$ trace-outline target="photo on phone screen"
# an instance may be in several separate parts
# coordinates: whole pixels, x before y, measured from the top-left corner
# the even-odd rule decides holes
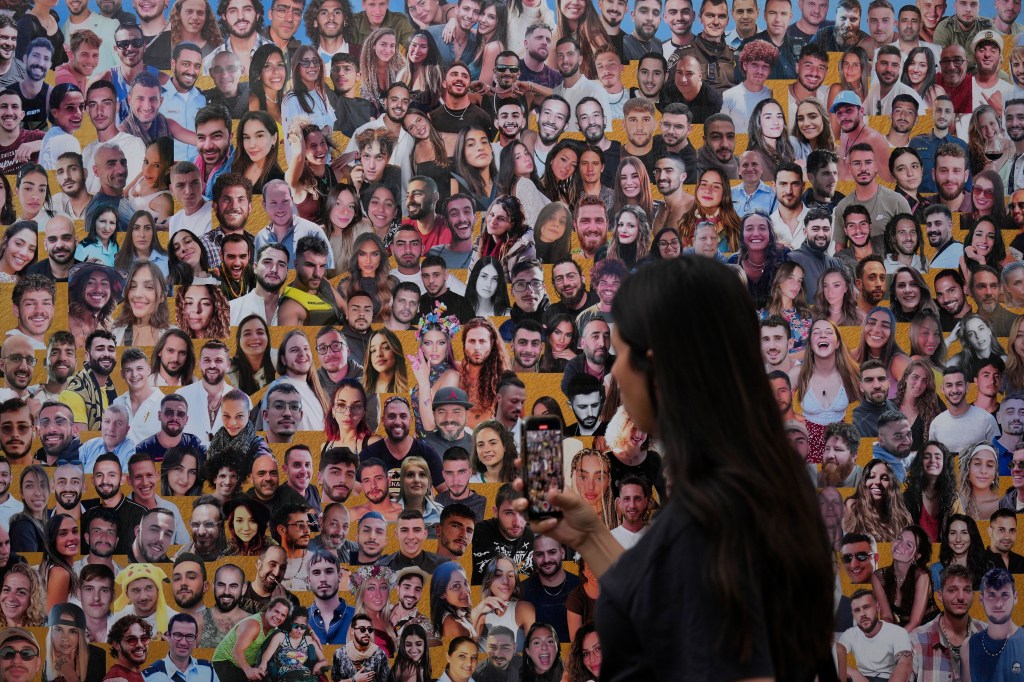
[[[564,487],[563,452],[562,444],[563,436],[561,424],[557,418],[544,417],[536,419],[529,419],[524,426],[524,446],[525,452],[523,476],[525,489],[529,502],[529,512],[531,517],[540,517],[561,515],[561,510],[547,502],[547,494],[551,489],[560,490]]]

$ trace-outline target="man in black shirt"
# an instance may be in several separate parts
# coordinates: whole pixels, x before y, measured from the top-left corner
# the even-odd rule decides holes
[[[24,130],[46,130],[48,126],[48,113],[46,104],[49,93],[49,86],[44,80],[51,67],[54,49],[48,38],[41,37],[30,41],[25,58],[26,78],[18,83],[17,87],[22,99],[22,108],[25,114],[21,124]]]
[[[554,263],[551,270],[552,284],[555,291],[560,297],[559,301],[548,306],[545,311],[545,323],[560,314],[567,314],[574,319],[579,313],[598,302],[597,294],[588,290],[585,277],[579,264],[571,258],[564,258]]]
[[[146,511],[144,507],[128,499],[121,491],[123,472],[119,458],[115,454],[107,452],[99,456],[93,466],[92,479],[98,498],[83,500],[82,504],[86,512],[101,506],[112,510],[116,513],[118,521],[118,540],[114,553],[120,555],[127,554],[135,538],[135,529],[140,523]],[[82,551],[88,551],[86,547]]]
[[[494,517],[476,525],[472,545],[472,585],[482,584],[484,570],[490,560],[500,553],[509,557],[518,568],[520,575],[533,573],[533,558],[531,547],[534,535],[528,527],[524,515],[513,507],[513,501],[522,495],[507,483],[502,485],[497,494],[494,509]]]
[[[234,119],[239,119],[249,111],[249,82],[241,82],[241,65],[236,53],[225,51],[215,55],[209,74],[214,79],[215,87],[203,92],[208,104],[222,104],[229,110]]]
[[[464,296],[457,294],[449,289],[447,284],[448,278],[447,264],[442,256],[434,255],[425,256],[420,267],[420,272],[426,293],[420,298],[420,313],[425,316],[433,312],[438,302],[442,303],[446,306],[448,315],[454,315],[462,325],[476,316],[474,311]]]
[[[704,82],[702,69],[700,61],[692,54],[683,56],[673,68],[671,73],[673,80],[672,82],[682,101],[692,112],[691,124],[703,124],[709,116],[722,111],[722,94]]]
[[[360,454],[360,462],[373,458],[377,458],[384,462],[386,471],[390,474],[393,470],[400,469],[402,460],[409,456],[419,456],[427,462],[436,493],[444,492],[448,488],[444,482],[441,458],[425,442],[410,435],[412,424],[412,409],[407,399],[400,396],[392,396],[383,403],[382,422],[386,434],[385,438],[365,448]]]
[[[990,545],[985,554],[985,559],[991,568],[1003,568],[1014,574],[1024,573],[1024,556],[1011,551],[1017,536],[1017,521],[1015,511],[1001,508],[992,513],[988,531],[990,538]]]
[[[349,137],[353,136],[355,130],[366,124],[376,116],[375,107],[368,99],[350,96],[359,81],[359,65],[357,56],[349,53],[336,53],[331,60],[330,78],[333,85],[333,95],[330,100],[337,116],[334,128]]]
[[[246,584],[242,595],[238,603],[238,607],[251,614],[260,613],[268,606],[271,600],[277,597],[283,597],[289,599],[297,609],[300,605],[299,599],[281,585],[287,566],[287,557],[284,549],[278,545],[270,545],[263,553],[256,562],[256,575],[254,579]]]
[[[493,120],[482,108],[471,103],[469,95],[469,85],[472,80],[467,66],[462,61],[456,61],[448,66],[442,85],[443,92],[441,106],[430,112],[429,116],[439,132],[456,134],[464,128],[477,127],[485,130],[489,139],[493,139],[496,133]]]
[[[568,597],[580,583],[579,577],[564,570],[563,563],[566,557],[564,547],[555,540],[545,535],[536,535],[532,542],[532,559],[535,569],[534,574],[522,582],[522,594],[524,599],[534,605],[538,622],[548,623],[554,626],[560,641],[569,641],[569,636],[565,603]]]

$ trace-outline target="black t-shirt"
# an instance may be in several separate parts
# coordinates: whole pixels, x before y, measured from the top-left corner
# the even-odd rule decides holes
[[[119,555],[123,554],[127,555],[135,538],[135,529],[140,523],[146,512],[145,508],[124,496],[117,507],[113,509],[117,516],[118,541],[114,553]],[[89,511],[100,506],[101,501],[97,498],[83,500],[82,504],[86,511],[84,516],[87,522],[89,518]],[[89,554],[89,548],[83,537],[83,554]],[[88,527],[86,522],[83,527]]]
[[[603,150],[604,156],[604,165],[601,177],[601,184],[605,187],[613,188],[617,186],[617,177],[619,162],[622,152],[622,144],[618,141],[611,141],[611,145],[608,150]]]
[[[287,598],[293,603],[294,607],[299,608],[301,604],[296,596],[282,587],[278,586],[273,593],[266,597],[257,594],[252,588],[251,583],[246,583],[243,593],[239,601],[238,606],[243,610],[251,614],[263,612],[269,604],[275,597],[282,596]]]
[[[434,487],[444,484],[442,465],[441,457],[421,439],[414,439],[411,447],[405,457],[416,456],[423,458],[427,462]],[[387,439],[383,439],[366,447],[360,454],[360,463],[364,462],[369,459],[374,457],[383,461],[388,472],[400,469],[403,458],[395,458],[387,447]]]
[[[160,70],[169,70],[172,53],[171,34],[169,28],[154,36],[143,36],[148,45],[144,48],[145,63]]]
[[[37,95],[30,99],[25,96],[19,86],[18,91],[22,101],[22,107],[25,114],[22,124],[22,128],[26,130],[46,130],[48,126],[48,122],[46,108],[46,104],[49,92],[49,85],[44,83],[41,89]]]
[[[723,105],[723,100],[722,95],[705,83],[701,88],[696,97],[691,101],[682,100],[691,110],[693,117],[691,123],[703,125],[706,119],[712,114],[721,112]]]
[[[602,648],[601,679],[612,682],[631,680],[727,680],[775,676],[756,583],[751,580],[746,585],[753,618],[752,655],[747,662],[740,662],[735,653],[722,648],[718,643],[717,626],[719,619],[708,616],[722,611],[708,583],[706,564],[710,547],[706,535],[678,505],[671,505],[659,515],[644,538],[609,569],[602,578],[595,623],[601,641],[608,644]],[[756,575],[756,566],[749,569],[751,576]],[[831,603],[822,608],[832,609]]]
[[[535,608],[537,621],[552,624],[555,628],[560,641],[566,642],[570,640],[567,621],[567,611],[565,605],[567,598],[581,583],[580,578],[574,574],[566,572],[564,582],[559,589],[545,587],[540,581],[540,577],[536,573],[521,583],[523,599],[533,604]]]
[[[238,119],[249,111],[249,86],[248,82],[241,82],[238,86],[237,92],[235,96],[229,98],[225,96],[216,88],[212,88],[203,92],[208,104],[217,103],[225,105],[231,112],[232,116]]]
[[[434,310],[435,304],[439,301],[445,304],[447,308],[447,314],[456,316],[460,323],[464,324],[477,315],[464,297],[448,289],[441,296],[435,297],[425,294],[421,297],[420,308],[421,315],[426,316]]]
[[[517,565],[520,575],[529,575],[533,573],[532,556],[533,533],[527,526],[519,539],[509,540],[501,532],[498,518],[493,518],[476,525],[472,545],[472,585],[482,584],[484,570],[488,562],[500,553],[506,555]]]
[[[456,134],[462,129],[473,126],[484,129],[487,133],[489,140],[493,140],[497,132],[492,119],[481,107],[471,104],[464,110],[448,110],[443,105],[430,112],[429,116],[435,127],[439,132]],[[452,116],[448,111],[464,112],[456,116]]]
[[[666,498],[664,477],[662,471],[662,459],[659,453],[648,449],[646,458],[638,465],[625,465],[612,453],[608,453],[611,463],[612,492],[618,497],[620,481],[629,476],[643,476],[658,492],[660,499],[664,502]]]

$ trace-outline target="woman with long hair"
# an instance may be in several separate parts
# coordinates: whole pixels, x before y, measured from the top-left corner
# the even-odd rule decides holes
[[[1024,327],[1024,316],[1017,316],[1011,324],[1008,336],[1008,349],[1003,376],[1002,388],[1000,392],[1006,394],[1024,391]]]
[[[1001,496],[999,493],[998,456],[991,443],[982,442],[967,447],[959,453],[959,483],[958,490],[959,498],[965,514],[978,521],[987,520],[998,507]]]
[[[939,541],[941,531],[950,515],[963,512],[957,494],[957,484],[954,471],[955,464],[946,447],[938,441],[928,441],[913,460],[908,469],[904,494],[904,502],[914,523],[924,530],[931,543]]]
[[[892,400],[911,425],[912,441],[911,451],[920,452],[924,445],[932,420],[946,409],[936,389],[935,367],[928,361],[914,358],[906,367],[897,385],[896,393]]]
[[[895,318],[895,322],[910,322],[917,314],[926,309],[938,314],[938,308],[932,297],[930,288],[921,273],[916,268],[901,266],[895,271],[890,284],[888,293],[889,307]]]
[[[734,209],[731,195],[729,179],[719,167],[709,167],[703,171],[697,182],[694,206],[683,216],[679,224],[681,241],[684,247],[693,246],[695,228],[699,222],[710,222],[714,224],[719,235],[719,252],[724,254],[739,251],[741,239],[741,219]]]
[[[300,217],[319,223],[323,223],[322,215],[325,199],[333,188],[342,181],[338,173],[328,162],[330,152],[337,150],[333,141],[319,126],[305,123],[298,119],[293,124],[288,133],[290,151],[289,164],[284,177],[291,188],[297,212]]]
[[[789,323],[794,346],[791,352],[797,352],[803,349],[810,331],[813,315],[813,311],[806,301],[803,269],[797,264],[791,261],[786,261],[779,265],[772,282],[771,292],[766,306],[757,313],[761,320],[773,315],[781,317]]]
[[[188,286],[197,279],[211,279],[209,255],[205,246],[199,238],[191,231],[183,228],[175,232],[170,240],[168,265],[170,274],[168,280],[171,285]]]
[[[476,632],[473,625],[477,617],[472,617],[470,584],[464,569],[454,560],[442,564],[434,571],[430,585],[429,598],[431,623],[434,631],[439,637],[448,638],[461,636],[476,640]]]
[[[983,218],[989,218],[993,224],[1001,226],[1012,224],[1006,205],[1006,195],[1003,181],[998,172],[984,169],[973,178],[972,195],[973,211],[968,215],[962,215],[960,228],[970,230]]]
[[[160,243],[156,233],[156,223],[152,214],[148,210],[140,209],[133,214],[127,226],[126,235],[114,261],[114,267],[123,271],[131,271],[137,262],[147,260],[155,264],[166,280],[169,273],[169,258],[167,252]]]
[[[200,495],[202,491],[203,477],[203,467],[199,454],[191,448],[185,447],[173,447],[168,450],[161,464],[161,496],[191,497]]]
[[[788,135],[784,109],[775,99],[770,98],[759,101],[751,112],[748,125],[749,144],[747,149],[758,151],[764,160],[762,179],[774,181],[776,169],[783,164],[795,162],[795,154]]]
[[[361,381],[345,377],[335,388],[330,411],[326,417],[324,427],[326,439],[324,451],[333,448],[347,448],[357,454],[370,445],[382,439],[368,426],[367,413],[372,407]],[[377,396],[373,396],[375,404]]]
[[[270,348],[270,330],[263,316],[252,314],[243,319],[236,329],[235,338],[236,351],[231,361],[231,368],[227,376],[228,381],[247,394],[253,394],[274,381],[277,376],[276,369],[276,352]]]
[[[178,327],[182,329],[193,339],[222,339],[228,337],[230,330],[230,306],[219,287],[211,283],[177,287],[175,298],[176,319]]]
[[[10,182],[7,175],[0,175],[0,225],[8,225],[16,221],[16,216],[14,200],[14,196],[12,192]]]
[[[872,71],[870,58],[865,50],[858,45],[845,51],[841,58],[839,68],[839,83],[832,84],[829,89],[827,106],[830,112],[836,97],[840,92],[846,90],[854,92],[862,102],[866,101],[868,94],[870,76]],[[838,120],[833,116],[833,128],[835,137],[839,138]]]
[[[580,627],[570,645],[569,654],[565,672],[567,682],[592,682],[600,677],[600,670],[602,662],[602,653],[598,634],[594,623],[587,623]]]
[[[279,164],[280,135],[277,121],[266,111],[259,110],[246,112],[239,121],[237,127],[235,154],[230,171],[240,174],[251,182],[253,194],[261,194],[264,184],[271,180],[284,179],[285,175]]]
[[[548,154],[548,159],[538,188],[552,201],[560,201],[570,206],[575,206],[583,191],[582,180],[578,171],[579,158],[582,148],[579,142],[575,140],[563,139],[558,141]]]
[[[43,558],[39,571],[46,588],[46,607],[48,612],[59,604],[66,603],[69,598],[78,596],[80,584],[77,573],[72,567],[80,548],[81,540],[78,520],[67,514],[55,513],[49,519],[46,526],[46,541]]]
[[[308,44],[299,46],[290,57],[292,66],[291,81],[292,89],[284,95],[281,105],[283,130],[290,131],[292,127],[291,122],[299,117],[304,118],[307,123],[317,126],[324,132],[325,136],[329,136],[336,119],[336,114],[328,99],[326,84],[324,62],[315,47]],[[290,159],[290,140],[286,139],[286,155]]]
[[[651,184],[646,168],[638,158],[631,156],[625,156],[620,160],[617,173],[611,214],[616,215],[626,205],[632,205],[639,206],[644,212],[648,220],[652,220],[656,211],[650,188]],[[575,202],[567,202],[569,206],[574,206]]]
[[[663,456],[651,448],[652,442],[650,435],[640,429],[620,403],[608,419],[605,435],[611,467],[611,479],[614,490],[618,490],[623,480],[631,476],[643,477],[656,491],[657,499],[653,499],[649,511],[657,510],[659,502],[667,500],[666,482],[662,470]]]
[[[75,252],[75,259],[79,261],[90,261],[113,267],[116,256],[119,249],[119,244],[116,237],[118,212],[114,206],[106,205],[87,213],[86,227],[87,235],[78,245]]]
[[[1001,272],[1003,266],[1013,261],[1013,256],[1007,252],[1000,225],[993,218],[985,216],[979,219],[971,229],[967,231],[964,240],[964,252],[960,260],[960,269],[966,281],[970,282],[974,272],[981,266],[986,265],[995,269],[997,273]]]
[[[534,403],[531,409],[531,416],[545,416],[550,415],[558,417],[561,423],[565,424],[565,420],[563,414],[562,409],[557,400],[551,396],[540,396]]]
[[[890,154],[888,164],[890,174],[896,182],[896,192],[907,200],[912,216],[923,215],[923,211],[935,201],[932,197],[925,197],[920,194],[919,190],[924,178],[923,171],[923,164],[919,153],[911,147],[896,147]],[[919,245],[922,240],[918,239]]]
[[[1014,155],[1014,146],[1006,134],[1002,117],[990,104],[979,105],[973,112],[968,127],[968,151],[969,168],[972,175],[976,176],[984,170],[999,171]]]
[[[746,214],[741,223],[741,239],[739,251],[726,261],[731,264],[735,263],[741,267],[746,277],[747,285],[756,309],[761,309],[769,302],[772,293],[770,288],[774,282],[776,272],[786,259],[790,250],[779,245],[769,215],[758,209]],[[850,280],[848,290],[851,296],[855,296],[852,278]]]
[[[105,652],[100,647],[90,644],[88,640],[88,628],[86,616],[82,608],[74,603],[62,603],[49,610],[45,665],[42,680],[46,682],[90,682],[103,677],[106,671]]]
[[[859,366],[847,349],[836,325],[827,319],[818,318],[812,323],[808,341],[808,350],[794,387],[794,400],[799,400],[802,407],[808,433],[808,449],[807,462],[813,464],[820,462],[825,444],[824,433],[828,424],[843,420],[851,398],[859,395],[857,376]]]
[[[499,53],[512,45],[508,42],[508,25],[509,13],[506,3],[498,0],[484,0],[478,20],[477,29],[477,48],[468,65],[470,72],[471,79],[490,85],[494,80],[494,72],[496,59]],[[449,19],[449,26],[455,20]]]
[[[460,130],[455,145],[454,161],[451,171],[450,190],[452,194],[461,193],[467,194],[473,199],[476,211],[486,211],[497,196],[497,170],[491,145],[486,132],[481,128],[471,125]]]
[[[240,496],[226,502],[224,506],[224,516],[226,520],[227,538],[227,546],[222,556],[226,558],[240,556],[259,556],[272,544],[268,532],[270,517],[268,508],[256,499]]]
[[[258,47],[252,57],[250,63],[248,83],[249,87],[249,111],[266,111],[279,123],[282,118],[281,100],[287,91],[288,75],[287,63],[283,51],[272,41]]]
[[[578,355],[577,351],[579,334],[573,318],[569,315],[564,313],[559,313],[547,320],[545,325],[544,350],[540,360],[539,372],[564,372],[565,366]]]
[[[180,43],[191,43],[200,49],[204,58],[223,43],[223,36],[216,16],[206,0],[180,0],[171,7],[169,20],[170,32],[170,45],[174,46]]]
[[[561,659],[559,639],[554,626],[541,622],[536,622],[529,629],[526,636],[521,681],[526,682],[560,682],[563,677],[563,663]]]
[[[459,388],[459,375],[455,368],[455,363],[452,340],[459,331],[460,325],[455,315],[444,316],[443,309],[435,304],[435,310],[420,318],[415,327],[415,337],[418,343],[417,353],[410,356],[412,372],[416,382],[410,393],[412,401],[417,433],[422,437],[427,433],[433,431],[436,425],[433,415],[433,394],[442,388]]]
[[[451,160],[447,150],[445,140],[426,113],[410,107],[402,121],[402,128],[414,139],[414,144],[411,162],[411,167],[413,175],[429,177],[434,181],[438,189],[438,202],[439,206],[451,196],[450,175]]]
[[[0,586],[0,627],[42,627],[46,622],[46,609],[42,584],[37,570],[26,563],[22,562],[8,565]]]
[[[495,596],[499,601],[499,608],[484,614],[476,624],[476,630],[482,646],[486,647],[490,631],[495,627],[504,626],[513,632],[517,651],[521,651],[525,640],[525,634],[532,626],[536,620],[536,613],[534,605],[522,597],[522,589],[518,574],[518,568],[515,562],[499,550],[497,555],[484,566],[481,595],[483,599]]]
[[[421,29],[414,32],[410,38],[406,53],[408,61],[397,74],[396,80],[408,84],[411,95],[411,105],[425,114],[437,107],[443,94],[442,87],[444,76],[441,56],[433,37],[427,30]]]
[[[811,152],[820,149],[836,152],[835,140],[829,121],[829,116],[824,104],[815,97],[807,97],[798,104],[792,126],[789,142],[793,149],[794,161],[805,166],[807,158]]]
[[[124,299],[118,314],[113,323],[112,333],[118,346],[138,346],[151,347],[156,345],[162,335],[172,327],[170,320],[170,312],[167,301],[167,287],[162,273],[154,262],[144,261],[137,261],[130,271],[126,281]]]
[[[16,182],[17,204],[20,208],[17,217],[19,221],[35,221],[39,233],[43,233],[50,218],[55,214],[52,204],[47,172],[44,167],[36,163],[26,163],[17,171]]]
[[[906,508],[900,486],[890,464],[878,459],[872,459],[864,468],[853,495],[846,500],[842,526],[845,533],[856,532],[867,534],[879,542],[891,542],[896,539],[901,530],[911,523],[910,513]]]
[[[356,290],[370,295],[374,308],[374,321],[381,321],[387,318],[391,311],[392,301],[389,264],[384,242],[374,233],[365,233],[357,236],[353,248],[353,254],[348,264],[348,272],[338,284],[337,290],[346,301]]]
[[[504,268],[498,259],[492,256],[484,256],[477,259],[471,268],[467,283],[465,296],[467,301],[477,317],[501,317],[509,314],[511,304],[504,272]]]
[[[920,526],[910,524],[904,528],[892,543],[892,564],[875,570],[871,578],[872,589],[879,605],[880,619],[902,626],[908,633],[937,617],[940,612],[933,595],[933,587],[928,565],[931,555],[931,544],[928,536]]]
[[[573,456],[570,467],[569,489],[580,496],[585,502],[591,506],[609,529],[619,526],[614,504],[611,476],[611,464],[610,457],[600,450],[583,448]]]
[[[367,393],[406,393],[409,388],[408,375],[403,348],[400,341],[394,332],[386,328],[380,328],[372,333],[367,344],[364,381]]]
[[[566,37],[573,38],[576,42],[580,55],[580,69],[585,77],[594,81],[598,80],[595,55],[598,49],[612,43],[601,21],[596,7],[591,3],[568,0],[556,0],[555,9],[557,20],[550,45],[557,45],[559,40]],[[547,63],[551,68],[557,69],[555,50],[551,50]],[[519,45],[515,43],[508,43],[512,46]]]
[[[327,271],[328,278],[336,276],[346,264],[351,261],[355,240],[359,235],[372,232],[372,228],[364,217],[356,189],[349,184],[339,184],[332,187],[327,197],[324,209],[325,220],[324,229],[332,250],[336,267]]]
[[[910,359],[899,346],[896,339],[897,334],[896,319],[891,310],[883,306],[877,306],[869,311],[863,322],[860,341],[852,356],[857,363],[863,363],[870,359],[878,360],[886,366],[890,384],[889,399],[895,397],[898,379],[903,376]]]
[[[937,64],[934,52],[927,46],[921,45],[910,50],[904,61],[900,82],[912,88],[920,100],[924,102],[927,109],[932,109],[936,97],[947,94],[944,88],[936,83]]]
[[[408,455],[402,459],[400,470],[400,489],[398,501],[405,510],[415,510],[421,512],[425,524],[431,536],[435,536],[435,529],[440,520],[440,515],[443,510],[442,506],[434,500],[431,492],[433,485],[428,462],[420,456]]]
[[[390,249],[395,234],[400,224],[401,214],[394,190],[383,184],[371,183],[364,186],[360,191],[360,199],[364,206],[364,213],[367,217],[374,234],[386,249]]]
[[[369,100],[374,106],[378,115],[384,112],[386,93],[390,84],[399,80],[399,74],[406,65],[406,61],[397,48],[397,32],[392,28],[383,26],[372,31],[363,43],[360,54],[360,97]]]
[[[958,336],[961,344],[961,351],[949,359],[949,365],[961,368],[967,381],[973,382],[984,361],[993,356],[1004,359],[1006,354],[996,336],[991,324],[977,313],[969,313],[960,320]]]
[[[483,220],[483,228],[474,247],[474,254],[470,262],[471,270],[478,259],[489,257],[494,258],[500,263],[503,274],[507,281],[511,281],[511,273],[518,262],[536,259],[536,250],[534,244],[534,231],[526,222],[519,200],[512,196],[503,195],[496,198],[487,210]]]
[[[934,367],[941,367],[945,365],[947,348],[944,340],[939,316],[932,311],[926,309],[915,315],[910,324],[910,354],[913,359],[921,359],[929,361]]]
[[[838,326],[859,326],[865,321],[863,312],[858,308],[858,292],[849,271],[845,267],[839,266],[825,269],[820,276],[815,296],[814,312],[815,316],[827,318]]]
[[[34,224],[25,220],[19,220],[7,227],[0,241],[0,283],[17,283],[30,266],[36,262],[38,239]]]
[[[427,631],[420,623],[411,622],[401,627],[397,649],[397,653],[386,682],[431,682],[433,678],[429,650],[429,639]]]
[[[394,654],[397,638],[397,634],[389,619],[390,610],[389,605],[390,592],[395,583],[394,573],[389,567],[377,565],[373,566],[363,566],[351,574],[352,592],[355,598],[355,614],[369,616],[374,630],[374,641],[390,657]]]
[[[312,350],[308,338],[302,329],[294,329],[285,334],[279,347],[276,368],[278,378],[274,383],[287,383],[297,388],[302,404],[302,417],[296,426],[299,431],[320,431],[323,427],[325,414],[327,410],[327,400],[317,376],[317,369],[314,363]]]
[[[569,207],[561,202],[548,202],[540,212],[536,221],[531,224],[528,218],[526,223],[535,225],[535,246],[537,257],[542,263],[551,265],[570,257],[572,245],[573,227],[572,213]]]
[[[510,483],[515,475],[514,460],[517,451],[513,435],[498,420],[490,420],[479,423],[473,430],[473,446],[471,454],[472,467],[475,472],[470,479],[470,483]]]
[[[961,513],[952,513],[943,526],[939,550],[939,560],[930,566],[933,585],[936,591],[941,591],[942,587],[940,577],[943,569],[952,564],[957,564],[967,569],[971,576],[974,589],[979,589],[981,578],[989,568],[989,559],[976,521],[968,515]]]
[[[503,148],[499,156],[499,167],[497,181],[499,193],[514,196],[520,200],[528,224],[536,226],[540,224],[540,216],[551,201],[541,190],[542,182],[537,173],[532,154],[525,144],[517,140]]]
[[[131,179],[125,190],[125,196],[134,209],[148,211],[158,222],[166,222],[174,212],[174,202],[170,190],[170,170],[174,163],[174,140],[166,135],[153,140],[146,146],[141,173],[135,178]]]
[[[22,469],[19,479],[19,489],[24,509],[10,518],[9,529],[11,551],[16,553],[37,552],[46,552],[47,537],[46,524],[48,520],[47,506],[51,489],[50,480],[46,471],[41,465],[33,464]]]
[[[294,609],[289,616],[266,641],[262,654],[259,669],[268,671],[269,679],[281,682],[311,682],[320,678],[331,667],[331,663],[325,656],[320,642],[308,625],[309,613],[304,609]]]

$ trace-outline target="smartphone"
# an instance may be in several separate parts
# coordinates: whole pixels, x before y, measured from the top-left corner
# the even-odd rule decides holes
[[[551,489],[563,490],[564,486],[563,451],[563,426],[558,416],[547,415],[527,418],[523,424],[522,445],[523,450],[521,475],[524,483],[524,491],[528,499],[528,518],[537,519],[562,516],[561,510],[547,502],[546,496]]]

